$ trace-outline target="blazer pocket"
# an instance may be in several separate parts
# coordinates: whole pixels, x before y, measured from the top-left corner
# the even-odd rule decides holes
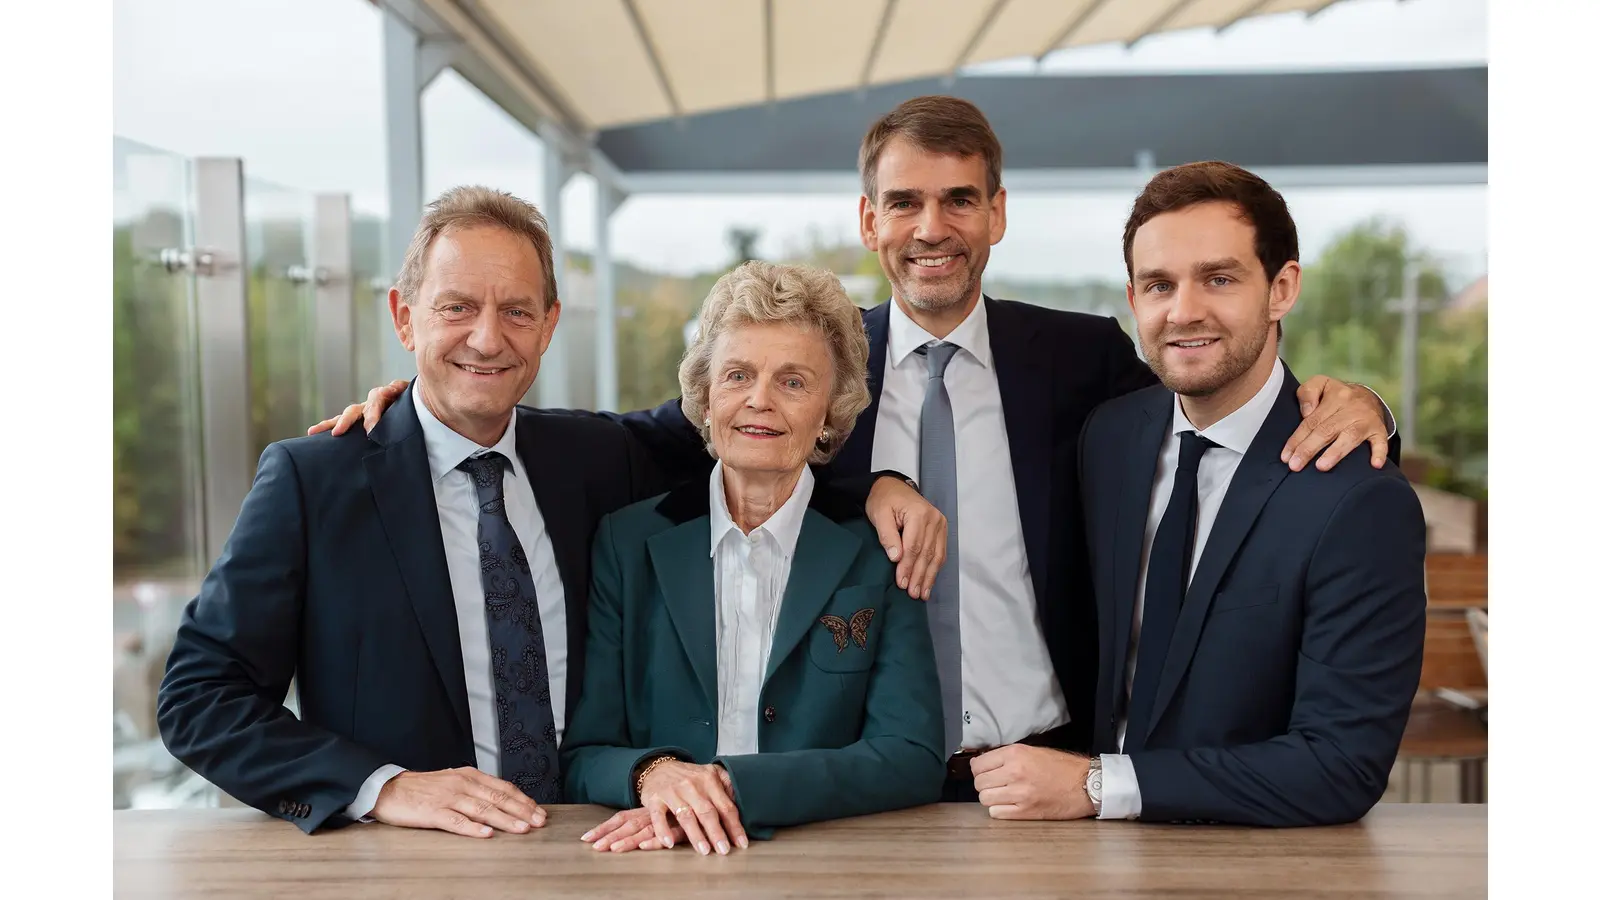
[[[870,670],[876,657],[877,641],[883,630],[884,587],[879,586],[857,586],[837,591],[812,625],[807,640],[807,653],[813,665],[826,672],[838,674],[862,673]]]
[[[1211,610],[1213,613],[1273,604],[1277,604],[1279,592],[1277,584],[1228,588],[1219,592],[1213,602]]]

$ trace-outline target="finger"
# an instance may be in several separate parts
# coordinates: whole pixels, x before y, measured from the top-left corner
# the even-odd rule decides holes
[[[1011,767],[1002,766],[974,775],[973,783],[974,789],[980,792],[986,790],[1005,786],[1011,783],[1015,775]]]
[[[1330,381],[1326,376],[1319,375],[1313,377],[1299,387],[1297,393],[1302,416],[1309,416],[1320,404],[1323,396]]]
[[[530,830],[531,826],[526,821],[509,814],[488,799],[468,794],[458,794],[450,804],[451,808],[466,815],[472,819],[502,832],[522,834]]]
[[[1007,806],[1005,805],[1020,806],[1026,798],[1026,792],[1020,785],[1002,785],[978,791],[979,801],[984,807]]]
[[[1011,750],[1011,744],[973,757],[970,766],[976,782],[976,776],[999,768],[1009,761],[1012,755]]]
[[[748,848],[748,839],[742,825],[738,808],[731,796],[731,789],[724,786],[724,790],[715,791],[711,798],[721,820],[728,841],[741,849]],[[731,784],[727,779],[727,773],[719,766],[714,766],[718,773],[717,785],[722,786]],[[726,843],[718,851],[727,854]]]
[[[1308,416],[1302,420],[1286,442],[1280,456],[1280,461],[1290,463],[1296,453],[1307,440],[1309,440],[1314,430],[1320,426],[1322,420],[1314,416]]]
[[[617,838],[608,845],[609,852],[625,852],[636,849],[645,841],[654,838],[654,832],[647,823],[631,833]]]
[[[926,556],[919,542],[925,528],[922,516],[907,516],[901,536],[902,544],[902,558],[897,569],[897,582],[900,588],[907,590],[913,598],[920,598],[920,584],[915,578]]]
[[[1338,425],[1326,419],[1315,420],[1307,419],[1302,424],[1302,428],[1306,428],[1306,433],[1298,444],[1294,445],[1288,461],[1290,470],[1298,472],[1338,437]]]
[[[664,840],[667,848],[671,850],[674,840],[673,832],[669,817],[669,809],[666,803],[660,799],[656,799],[649,804],[653,832]]]
[[[912,596],[927,600],[930,596],[933,583],[937,575],[937,542],[944,529],[940,527],[940,522],[931,522],[921,530],[918,543],[917,559],[914,569],[911,583],[917,590]]]
[[[332,423],[332,434],[337,437],[343,434],[357,421],[361,407],[359,404],[351,404],[336,416],[321,423],[319,425]]]
[[[608,835],[596,841],[594,847],[595,851],[603,851],[614,848],[619,844],[630,838],[639,836],[641,832],[649,832],[649,820],[628,819]]]
[[[886,553],[887,558],[892,562],[900,562],[901,543],[897,525],[892,515],[881,515],[876,519],[870,519],[877,533],[880,543]]]
[[[439,830],[476,838],[487,838],[492,836],[494,830],[489,826],[473,820],[463,812],[448,807],[436,810],[433,822],[434,827]]]
[[[582,835],[579,840],[586,842],[596,841],[603,837],[616,831],[629,820],[629,811],[620,811],[611,817]]]
[[[1368,439],[1371,449],[1371,466],[1376,469],[1380,469],[1386,464],[1389,445],[1389,436],[1381,430],[1377,430]]]
[[[1320,471],[1328,471],[1366,440],[1368,436],[1347,431],[1340,433],[1336,439],[1321,456],[1317,461],[1316,466]]]
[[[685,786],[679,790],[680,801],[673,805],[673,813],[677,823],[685,833],[686,839],[701,855],[710,855],[710,846],[701,823],[700,815],[689,795],[698,798],[698,793],[693,791],[693,787]]]
[[[1005,804],[987,807],[989,815],[992,819],[1005,819],[1014,820],[1028,818],[1021,807],[1014,804]]]
[[[705,836],[705,843],[696,842],[696,847],[704,856],[715,850],[718,854],[726,855],[730,847],[727,835],[722,826],[721,812],[716,804],[699,785],[691,785],[688,790],[689,795],[687,798]]]
[[[333,428],[340,420],[338,416],[333,418],[325,419],[318,423],[310,427],[307,431],[308,436],[314,435]]]
[[[546,823],[547,813],[516,786],[475,769],[469,769],[465,774],[469,785],[468,792],[477,797],[485,798],[507,813],[527,822],[534,827],[541,827]]]

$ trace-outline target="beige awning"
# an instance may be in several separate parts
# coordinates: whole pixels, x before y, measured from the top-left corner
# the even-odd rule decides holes
[[[1298,11],[1314,13],[1338,0],[417,0],[472,45],[490,44],[544,96],[537,105],[561,110],[561,118],[583,131],[954,73],[965,66],[996,60],[1042,56],[1058,49],[1106,43],[1132,44],[1151,34],[1194,28],[1224,28],[1243,18]]]

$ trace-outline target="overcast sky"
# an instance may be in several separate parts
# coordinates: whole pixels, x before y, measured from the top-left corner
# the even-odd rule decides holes
[[[349,192],[358,211],[381,214],[385,207],[380,13],[363,0],[114,0],[114,133],[180,154],[241,156],[250,176],[303,190]],[[1050,72],[1273,70],[1483,64],[1487,57],[1487,0],[1344,0],[1311,21],[1296,13],[1246,21],[1220,36],[1201,31],[1151,37],[1129,51],[1118,46],[1085,48],[1053,55],[1038,68]],[[725,231],[735,223],[761,229],[763,255],[778,256],[812,230],[854,241],[856,198],[850,194],[770,197],[668,196],[630,198],[613,221],[613,246],[619,257],[653,268],[688,273],[726,261]],[[1461,280],[1486,271],[1487,193],[1484,186],[1286,191],[1309,260],[1340,230],[1375,214],[1401,221],[1428,247],[1445,257]],[[488,183],[537,201],[542,191],[540,143],[459,77],[447,71],[423,95],[426,192],[431,195],[460,182]],[[1121,279],[1120,229],[1132,197],[1121,192],[1010,196],[1010,228],[991,258],[990,271],[1007,277]],[[593,246],[593,183],[580,176],[565,191],[567,245],[584,250]],[[1035,64],[1029,60],[985,65],[984,71],[1031,71]]]

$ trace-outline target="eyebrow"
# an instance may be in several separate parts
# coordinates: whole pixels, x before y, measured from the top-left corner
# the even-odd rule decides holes
[[[478,299],[463,292],[450,289],[445,289],[436,294],[434,302],[443,304],[464,303],[478,303]],[[511,297],[502,302],[500,306],[532,306],[532,301],[524,297]]]
[[[778,367],[778,371],[793,371],[814,377],[817,373],[806,365],[796,362],[785,362]],[[756,364],[747,360],[739,359],[727,359],[722,366],[723,371],[733,368],[757,369]]]
[[[981,198],[981,192],[975,185],[962,185],[945,189],[938,195],[944,200],[964,199],[975,200]],[[901,189],[886,189],[882,194],[882,202],[886,204],[909,200],[920,200],[926,195],[921,190],[900,188]]]
[[[1213,260],[1208,260],[1197,263],[1192,267],[1192,272],[1197,275],[1208,275],[1223,272],[1241,272],[1245,268],[1241,262],[1230,257]],[[1163,268],[1137,269],[1135,281],[1140,282],[1155,280],[1169,280],[1173,277],[1170,272]]]

